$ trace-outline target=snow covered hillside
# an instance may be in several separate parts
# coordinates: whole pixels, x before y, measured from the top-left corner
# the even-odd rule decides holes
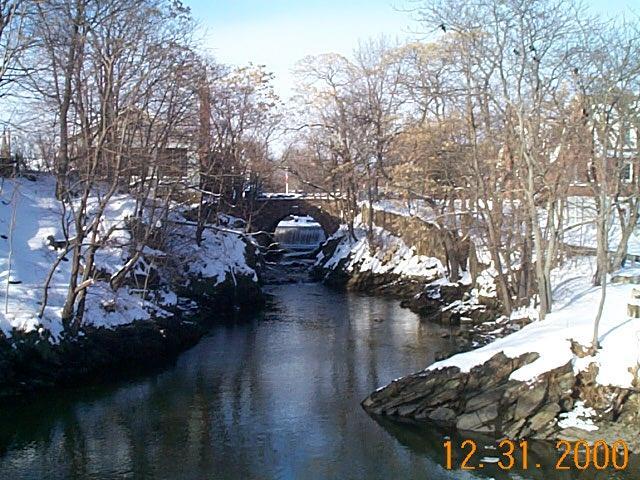
[[[621,285],[609,284],[602,318],[599,330],[601,349],[593,356],[576,358],[571,350],[571,339],[583,345],[590,345],[593,331],[593,324],[600,299],[600,289],[591,285],[590,281],[595,269],[594,258],[587,257],[567,263],[554,271],[554,309],[543,321],[536,321],[526,326],[521,330],[479,349],[454,356],[430,366],[429,371],[456,365],[465,373],[502,351],[510,359],[529,352],[540,353],[537,360],[513,372],[510,379],[528,382],[533,381],[540,375],[572,361],[576,373],[587,368],[593,362],[599,367],[597,381],[600,385],[630,388],[635,376],[629,371],[640,363],[640,319],[628,318],[627,305],[631,300],[631,292],[634,286],[627,284]]]
[[[552,272],[553,296],[553,311],[542,321],[538,320],[536,308],[532,306],[516,309],[511,316],[513,321],[525,317],[531,322],[522,328],[481,348],[454,356],[430,366],[429,371],[455,366],[466,372],[482,364],[501,352],[511,359],[531,352],[539,354],[539,359],[513,372],[511,379],[527,382],[535,381],[540,375],[560,367],[572,361],[576,375],[593,364],[598,367],[597,383],[604,386],[631,388],[635,375],[631,371],[640,364],[640,320],[628,316],[627,305],[637,301],[632,299],[633,284],[620,284],[608,283],[606,300],[599,330],[600,348],[595,355],[579,358],[572,352],[571,341],[589,347],[593,333],[593,325],[601,294],[600,288],[591,286],[595,270],[595,256],[570,257]],[[357,241],[350,240],[344,227],[332,237],[341,239],[331,257],[326,259],[320,254],[318,260],[327,269],[343,268],[350,272],[370,272],[377,274],[393,273],[402,276],[422,277],[447,283],[446,272],[437,259],[418,255],[399,238],[379,228],[375,227],[374,246],[370,248],[365,229],[361,225],[356,230]],[[467,285],[473,282],[475,289],[471,290],[470,296],[497,297],[490,266],[471,279],[466,271],[462,283]],[[424,221],[430,221],[427,208],[419,204],[412,209],[404,208],[397,202],[377,203],[376,208],[391,214],[405,216],[418,216]],[[595,233],[591,225],[581,225],[566,239],[576,245],[595,246]],[[588,207],[583,217],[577,217],[575,199],[571,199],[572,205],[567,222],[577,225],[590,218]],[[629,263],[620,271],[614,274],[618,277],[638,277],[638,266]],[[614,221],[611,230],[611,249],[616,248],[620,229]],[[640,253],[635,234],[629,244],[630,253]],[[490,256],[484,255],[485,264],[491,264]]]
[[[590,286],[594,268],[593,257],[574,257],[553,272],[554,310],[543,320],[537,319],[512,333],[484,346],[435,363],[420,372],[402,377],[375,391],[361,403],[367,411],[378,414],[431,420],[460,430],[499,434],[510,438],[565,439],[585,439],[590,442],[604,438],[608,443],[624,437],[632,451],[640,452],[638,406],[640,402],[638,367],[640,363],[640,320],[628,316],[627,305],[638,303],[632,298],[633,284],[607,284],[607,296],[599,331],[600,348],[592,355],[584,348],[591,345],[594,321],[600,299],[600,289]]]
[[[51,246],[51,238],[59,241],[63,239],[63,206],[55,197],[55,180],[50,176],[39,176],[34,181],[23,178],[3,181],[0,192],[0,329],[9,338],[14,330],[27,331],[37,330],[54,341],[58,340],[63,330],[61,314],[70,274],[71,253],[60,264],[53,275],[46,307],[40,319],[39,312],[44,293],[43,284],[60,251]],[[136,202],[130,195],[116,195],[110,200],[101,225],[101,246],[96,255],[96,271],[102,275],[88,288],[84,324],[99,327],[112,327],[154,317],[169,316],[179,300],[172,286],[176,280],[167,272],[160,272],[161,287],[143,300],[140,291],[129,284],[113,291],[108,282],[108,277],[118,271],[132,255],[132,241],[125,221],[135,213]],[[245,262],[245,244],[238,235],[230,231],[205,230],[202,246],[198,247],[192,239],[196,228],[186,225],[177,227],[167,252],[160,252],[145,248],[136,268],[136,275],[148,271],[150,258],[169,257],[181,267],[182,273],[213,279],[217,283],[224,281],[227,275],[246,275],[256,280],[255,272]],[[172,218],[185,220],[177,213],[172,213]],[[97,205],[97,196],[89,201]]]

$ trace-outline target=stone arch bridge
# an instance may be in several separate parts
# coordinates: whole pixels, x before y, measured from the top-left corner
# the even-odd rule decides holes
[[[250,227],[254,231],[274,232],[279,222],[290,215],[305,216],[310,216],[321,225],[327,236],[333,234],[340,226],[342,215],[337,200],[325,194],[263,194],[254,201],[254,209]]]

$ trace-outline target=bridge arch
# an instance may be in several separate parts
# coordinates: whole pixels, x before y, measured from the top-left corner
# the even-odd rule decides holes
[[[290,198],[267,198],[258,200],[251,225],[253,231],[262,231],[270,233],[274,232],[279,222],[291,215],[302,216],[310,216],[322,227],[327,237],[336,232],[339,227],[341,222],[337,207],[331,200],[312,199]]]

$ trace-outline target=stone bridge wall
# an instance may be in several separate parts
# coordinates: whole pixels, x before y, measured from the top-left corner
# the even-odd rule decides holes
[[[251,222],[251,227],[253,231],[274,232],[279,222],[290,215],[295,215],[302,216],[307,215],[313,217],[322,227],[328,236],[334,233],[339,228],[342,215],[339,207],[335,201],[324,199],[293,199],[267,199],[256,202],[257,207],[253,213],[253,218]]]
[[[471,273],[475,278],[478,268],[475,256],[470,250],[470,242],[458,240],[456,235],[440,228],[435,224],[426,222],[416,217],[410,216],[404,216],[380,210],[373,210],[373,221],[375,225],[384,229],[403,240],[408,246],[414,247],[417,254],[438,258],[444,266],[453,267],[452,263],[456,263],[459,269],[464,270],[471,267]],[[364,223],[368,220],[369,210],[365,207],[362,212]]]

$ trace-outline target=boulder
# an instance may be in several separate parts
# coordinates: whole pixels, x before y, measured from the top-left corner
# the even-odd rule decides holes
[[[535,432],[539,431],[553,420],[555,419],[557,415],[561,410],[559,405],[555,403],[551,403],[546,405],[530,418],[528,424],[530,431]]]
[[[468,412],[473,412],[493,404],[499,404],[504,394],[504,390],[500,388],[492,389],[493,390],[484,391],[477,395],[470,398],[466,403],[464,410]]]
[[[456,420],[456,415],[455,411],[449,408],[445,407],[438,407],[427,415],[429,419],[435,422],[449,425],[450,424],[454,424]]]
[[[532,384],[511,380],[510,376],[516,370],[536,360],[540,355],[532,351],[515,358],[509,358],[501,351],[482,364],[474,367],[467,373],[461,371],[456,367],[428,370],[399,379],[373,393],[362,402],[363,408],[372,413],[429,420],[468,431],[503,434],[511,438],[521,438],[527,436],[547,438],[557,430],[554,419],[562,409],[560,404],[571,404],[571,397],[575,380],[570,362],[563,366],[542,375]]]
[[[460,430],[464,430],[480,432],[495,432],[495,423],[499,414],[499,406],[497,403],[493,403],[473,412],[464,414],[458,417],[456,424],[456,428]]]
[[[514,414],[514,418],[518,420],[529,417],[534,412],[538,409],[544,400],[547,392],[545,383],[538,382],[522,393],[517,400]]]

